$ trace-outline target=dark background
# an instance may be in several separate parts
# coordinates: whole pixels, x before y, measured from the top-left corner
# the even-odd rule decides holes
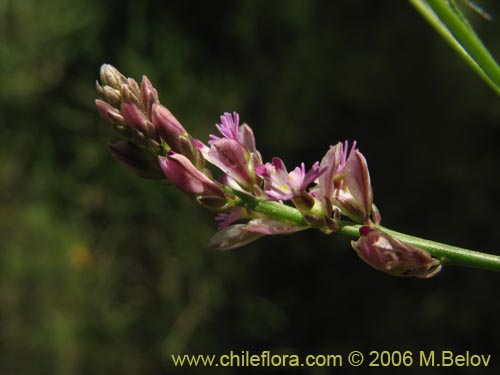
[[[0,3],[0,374],[157,374],[174,372],[169,355],[177,353],[222,353],[245,350],[309,354],[347,353],[352,350],[449,350],[493,355],[487,374],[500,369],[499,273],[448,267],[431,280],[393,278],[372,269],[358,259],[346,238],[309,231],[288,236],[264,238],[239,250],[220,252],[206,248],[216,228],[211,214],[197,207],[173,189],[139,178],[114,162],[105,145],[114,135],[94,109],[95,83],[101,63],[110,63],[137,80],[145,73],[158,89],[162,103],[169,107],[195,137],[206,140],[222,112],[236,110],[253,128],[264,159],[281,156],[290,168],[303,161],[308,165],[322,157],[331,143],[355,138],[369,163],[375,198],[386,226],[422,237],[499,254],[498,232],[500,181],[500,100],[405,1],[187,1],[7,0]],[[494,55],[500,56],[500,7],[492,2],[483,3],[496,18],[490,23],[471,13],[469,17]],[[398,370],[401,374],[438,373],[437,369],[412,368]],[[328,368],[301,369],[308,374],[329,374]]]

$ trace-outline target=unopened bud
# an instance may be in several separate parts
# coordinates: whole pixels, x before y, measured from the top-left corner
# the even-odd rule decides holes
[[[140,99],[141,95],[141,92],[140,87],[136,81],[132,78],[127,78],[128,87],[135,96]]]
[[[149,120],[146,115],[140,109],[136,104],[129,102],[124,102],[121,106],[121,112],[127,124],[132,127],[136,129],[142,133],[147,137],[154,137],[155,131],[153,124]]]
[[[159,100],[157,90],[153,86],[149,79],[143,75],[140,87],[141,96],[142,102],[148,115],[151,117],[153,104],[159,103]]]
[[[204,168],[205,162],[203,156],[201,152],[196,145],[194,140],[189,134],[185,134],[178,137],[178,143],[177,147],[180,148],[178,152],[182,154],[188,158],[198,169]]]
[[[97,108],[100,114],[104,119],[112,124],[117,125],[125,125],[125,118],[121,115],[120,111],[104,101],[96,98],[95,103]]]
[[[155,128],[160,137],[177,153],[182,153],[179,143],[179,139],[182,135],[186,135],[187,133],[185,129],[175,117],[167,108],[160,104],[156,103],[152,105],[152,121]]]
[[[108,103],[115,107],[120,107],[121,97],[120,91],[109,86],[104,86],[102,89],[102,95]]]
[[[120,94],[123,102],[133,103],[137,105],[141,105],[140,95],[132,89],[130,85],[128,84],[123,84],[119,87],[120,90]]]
[[[103,88],[99,82],[99,81],[96,80],[96,91],[97,91],[99,95],[104,96],[104,92]]]
[[[116,89],[120,89],[120,85],[127,82],[127,78],[119,72],[116,68],[111,65],[107,64],[103,64],[100,69],[100,74],[101,82]]]
[[[167,178],[180,190],[186,193],[193,195],[198,199],[202,196],[205,200],[211,197],[213,202],[217,201],[225,204],[226,200],[225,194],[221,187],[216,183],[200,171],[183,155],[171,152],[164,157],[160,156],[159,159],[160,165]],[[221,208],[223,204],[222,204],[217,208]]]

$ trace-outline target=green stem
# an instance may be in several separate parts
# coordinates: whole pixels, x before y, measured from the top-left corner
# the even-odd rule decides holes
[[[462,19],[461,15],[456,13],[445,0],[410,0],[409,1],[436,30],[461,56],[484,81],[495,91],[500,95],[500,67],[468,23]]]
[[[443,264],[469,267],[496,271],[500,271],[500,256],[484,253],[444,244],[401,233],[378,225],[378,228],[398,239],[409,244],[426,250],[435,257],[439,258]],[[254,211],[261,213],[278,220],[301,226],[307,226],[300,211],[292,207],[277,202],[265,201],[260,200],[241,192],[230,189],[232,193],[239,198],[237,204]],[[350,223],[342,220],[340,229],[336,232],[353,238],[359,238],[359,229],[362,225]]]
[[[260,200],[243,192],[226,187],[226,190],[239,198],[236,204],[257,212],[261,213],[278,220],[301,226],[308,226],[299,210],[295,208],[277,202]]]

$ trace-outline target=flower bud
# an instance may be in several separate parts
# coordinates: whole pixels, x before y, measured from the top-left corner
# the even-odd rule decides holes
[[[159,100],[157,90],[153,86],[149,79],[143,75],[140,87],[141,97],[142,102],[147,113],[149,117],[151,117],[152,109],[153,104],[159,103]]]
[[[139,84],[132,78],[127,78],[127,83],[129,88],[134,95],[139,98],[141,97],[141,92]]]
[[[120,94],[123,102],[129,102],[139,106],[141,105],[140,93],[138,88],[136,89],[128,83],[125,83],[120,86],[119,91],[120,89]]]
[[[202,169],[205,165],[205,160],[201,152],[197,146],[195,140],[188,134],[180,136],[178,141],[179,145],[179,152],[188,158],[198,169]]]
[[[183,153],[180,149],[179,140],[180,136],[188,134],[184,128],[171,112],[167,108],[160,104],[156,103],[152,105],[152,121],[155,128],[160,137],[165,140],[170,147],[177,153]]]
[[[440,261],[434,258],[426,251],[402,242],[386,233],[378,229],[365,226],[360,228],[360,232],[361,238],[357,241],[353,241],[350,243],[361,259],[374,268],[394,276],[414,276],[420,278],[429,278],[434,276],[440,271],[441,267]]]
[[[133,128],[137,129],[146,136],[149,137],[154,138],[155,132],[154,126],[149,120],[145,113],[141,111],[137,105],[133,103],[129,102],[124,102],[121,106],[121,113],[124,118],[126,123]]]
[[[121,96],[120,91],[109,86],[104,86],[102,89],[102,94],[104,98],[108,103],[117,108],[120,106],[121,98]]]
[[[225,194],[221,187],[200,171],[183,155],[171,152],[164,157],[160,156],[159,159],[160,165],[167,178],[180,190],[184,192],[199,197],[204,197],[205,201],[209,197],[221,198],[218,201],[225,204],[226,200]],[[222,203],[218,208],[223,207]]]
[[[125,125],[125,120],[120,111],[104,101],[96,98],[95,103],[97,108],[100,114],[104,119],[112,124],[117,125]]]
[[[105,85],[109,86],[115,89],[120,89],[120,85],[127,82],[127,78],[119,72],[116,68],[111,65],[107,64],[103,64],[100,69],[100,74],[101,82]]]

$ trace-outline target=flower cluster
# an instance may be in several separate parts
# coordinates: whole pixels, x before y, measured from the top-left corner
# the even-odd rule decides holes
[[[253,131],[247,124],[241,124],[238,113],[224,113],[216,127],[219,134],[211,134],[207,144],[192,137],[168,109],[161,105],[157,92],[145,76],[140,83],[124,76],[115,68],[109,65],[102,65],[100,73],[101,83],[97,82],[97,90],[103,99],[96,99],[96,105],[102,117],[111,124],[122,140],[108,145],[113,156],[140,176],[152,179],[166,179],[199,204],[216,212],[219,229],[210,242],[211,248],[228,249],[242,246],[265,235],[286,234],[314,227],[325,233],[336,232],[342,225],[343,220],[363,225],[360,239],[352,245],[361,258],[374,267],[394,275],[430,276],[439,270],[437,261],[423,250],[410,247],[376,228],[380,221],[380,213],[373,203],[373,195],[367,163],[354,141],[350,148],[347,142],[332,145],[322,159],[307,169],[303,163],[289,172],[281,158],[274,157],[270,162],[264,162],[257,148]],[[301,215],[300,224],[255,208],[259,202],[271,202],[296,209]]]

